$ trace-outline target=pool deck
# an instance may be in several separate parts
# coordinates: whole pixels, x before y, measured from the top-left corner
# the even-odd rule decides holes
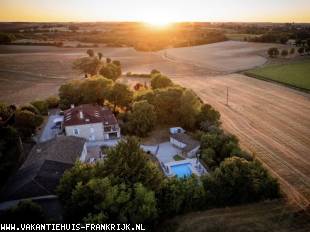
[[[172,172],[171,166],[183,164],[191,164],[191,168],[192,174],[194,174],[198,176],[208,173],[208,172],[200,162],[195,158],[191,159],[187,159],[179,161],[174,161],[166,163],[161,163],[161,165],[166,175],[169,177],[175,176],[175,173]]]

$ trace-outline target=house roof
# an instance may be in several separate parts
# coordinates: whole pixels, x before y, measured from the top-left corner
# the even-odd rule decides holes
[[[80,156],[84,148],[85,139],[71,136],[60,136],[51,140],[38,144],[33,147],[26,160],[15,175],[9,180],[3,194],[2,194],[5,199],[15,199],[29,197],[52,194],[65,170],[71,167]]]
[[[113,125],[117,124],[117,121],[113,113],[108,108],[99,106],[99,105],[88,104],[84,104],[79,106],[69,109],[64,112],[64,126],[67,126],[80,125],[98,123],[102,123],[105,125]]]
[[[178,133],[174,134],[170,134],[170,138],[171,137],[180,142],[186,145],[185,149],[184,147],[183,150],[183,151],[188,152],[196,148],[201,145],[200,144],[199,141],[193,139],[188,135],[184,133]]]

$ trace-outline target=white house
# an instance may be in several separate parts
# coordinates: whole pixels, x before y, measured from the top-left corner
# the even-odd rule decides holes
[[[193,139],[188,135],[184,133],[185,131],[181,128],[177,131],[182,131],[178,133],[171,133],[170,134],[170,143],[179,148],[182,150],[183,155],[187,156],[187,157],[191,158],[195,157],[200,147],[200,142]],[[171,128],[170,131],[171,132]]]
[[[67,136],[74,136],[84,138],[90,141],[107,140],[120,138],[121,135],[119,126],[117,120],[112,112],[107,108],[96,105],[89,104],[85,104],[76,107],[72,107],[64,112],[64,120],[63,125],[65,132]]]

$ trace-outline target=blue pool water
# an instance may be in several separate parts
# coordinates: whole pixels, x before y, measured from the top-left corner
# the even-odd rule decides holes
[[[192,173],[191,168],[191,164],[189,163],[185,163],[183,164],[179,164],[171,166],[171,168],[172,172],[176,174],[177,177],[182,178],[190,176]]]

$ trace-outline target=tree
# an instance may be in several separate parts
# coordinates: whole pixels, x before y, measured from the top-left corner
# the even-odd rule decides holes
[[[0,220],[1,223],[12,223],[16,224],[37,223],[46,223],[46,217],[43,210],[41,206],[34,202],[27,200],[23,201],[20,201],[17,206],[11,208],[5,212],[2,216]]]
[[[19,165],[22,155],[22,146],[20,138],[17,131],[12,127],[8,126],[10,127],[0,127],[0,186],[9,178],[13,170]]]
[[[292,56],[295,52],[295,48],[291,48],[290,51],[290,53]]]
[[[101,75],[105,77],[114,81],[120,76],[122,72],[121,71],[121,67],[112,63],[108,63],[102,67],[99,72],[100,74]]]
[[[197,117],[197,127],[204,131],[208,132],[210,127],[213,126],[219,126],[220,124],[220,113],[214,109],[211,105],[208,104],[204,104],[201,108],[201,109]]]
[[[167,77],[160,74],[155,74],[157,75],[153,75],[151,81],[151,87],[154,89],[165,88],[173,85],[172,81]]]
[[[179,123],[179,110],[181,105],[181,101],[180,100],[183,94],[183,89],[179,87],[170,87],[168,88],[160,89],[156,89],[155,92],[154,103],[155,109],[157,116],[158,121],[162,123],[172,124],[177,123]]]
[[[279,186],[276,179],[272,178],[262,166],[257,161],[248,161],[244,159],[236,157],[226,159],[224,162],[223,161],[217,169],[209,175],[203,178],[203,182],[206,190],[213,196],[214,196],[216,205],[221,206],[232,205],[251,202],[266,199],[273,199],[279,197]],[[263,191],[267,191],[264,194]]]
[[[38,101],[34,101],[30,103],[33,106],[39,111],[41,115],[47,115],[48,113],[48,105],[46,101],[40,100],[36,100]]]
[[[5,32],[0,32],[0,44],[6,44],[10,43],[15,40],[16,40],[16,38],[13,34],[3,33]]]
[[[111,58],[106,58],[106,62],[107,64],[111,63],[112,59],[111,61]]]
[[[156,165],[140,147],[140,145],[137,139],[133,137],[129,137],[125,140],[121,140],[118,144],[114,149],[110,149],[107,153],[107,157],[104,164],[103,172],[105,176],[109,176],[115,178],[119,182],[123,182],[127,184],[132,185],[132,183],[141,183],[149,189],[156,191],[161,187],[163,177],[162,174]]]
[[[132,111],[129,115],[128,117],[128,121],[126,125],[127,130],[131,133],[140,136],[144,137],[145,136],[155,127],[156,123],[156,114],[154,108],[154,106],[150,104],[146,101],[142,101],[138,101],[133,104]]]
[[[109,95],[109,101],[114,105],[113,108],[114,113],[116,110],[116,106],[118,106],[122,108],[127,107],[128,107],[132,100],[133,96],[133,92],[129,89],[127,85],[120,83],[115,83],[113,86]]]
[[[49,109],[53,109],[58,107],[59,105],[59,101],[60,101],[59,97],[55,96],[50,96],[52,97],[48,97],[46,100],[47,104]]]
[[[43,123],[43,119],[42,116],[36,115],[33,113],[29,111],[25,110],[17,110],[15,114],[15,121],[16,121],[14,125],[20,134],[23,138],[28,138],[32,136],[35,132],[36,128],[42,124]]]
[[[85,52],[87,53],[89,57],[94,57],[95,55],[94,50],[90,49],[89,49]]]
[[[100,52],[98,52],[98,59],[101,60],[102,60],[103,54]]]
[[[85,80],[81,83],[80,89],[80,93],[82,97],[82,102],[85,103],[96,103],[100,105],[103,105],[106,99],[108,99],[110,91],[111,91],[113,83],[112,81],[99,75],[98,76],[94,76]]]
[[[300,55],[302,55],[303,54],[305,50],[304,47],[299,47],[298,50],[297,50]]]
[[[177,214],[205,208],[207,200],[207,197],[203,187],[200,182],[198,178],[194,176],[185,179],[171,178],[165,180],[163,186],[160,190],[157,197],[158,199],[159,210],[162,215],[167,216],[173,216]]]
[[[61,86],[59,89],[59,96],[60,100],[59,104],[61,109],[67,109],[69,108],[71,104],[78,105],[82,102],[82,95],[80,89],[81,81],[72,81],[62,85]]]
[[[36,115],[40,115],[40,112],[35,106],[31,105],[23,105],[25,106],[21,106],[19,109],[23,111],[26,110],[31,112]]]
[[[268,55],[272,58],[274,58],[278,56],[279,55],[279,51],[278,48],[269,48],[268,51]]]
[[[92,56],[90,57],[85,57],[75,60],[73,64],[73,69],[77,70],[82,74],[88,75],[89,74],[92,76],[98,74],[98,73],[102,66],[102,62],[96,57]]]
[[[199,112],[201,105],[201,104],[196,94],[191,90],[185,90],[182,95],[180,99],[181,105],[180,103],[179,114],[179,121],[181,124],[181,126],[185,128],[190,130],[195,128],[197,116]]]
[[[286,57],[288,55],[288,51],[284,49],[284,50],[281,51],[281,55],[282,57]]]

